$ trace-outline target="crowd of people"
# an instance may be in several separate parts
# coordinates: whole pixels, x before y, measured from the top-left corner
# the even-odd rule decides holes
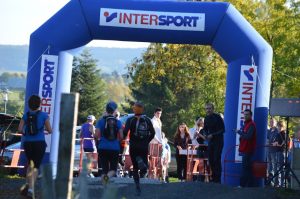
[[[101,168],[101,180],[104,184],[108,182],[111,177],[116,176],[118,165],[122,160],[119,155],[125,150],[125,144],[129,139],[129,153],[133,167],[133,177],[136,187],[136,194],[141,195],[140,178],[147,175],[149,155],[149,144],[156,144],[161,145],[160,164],[162,173],[161,177],[164,182],[168,182],[168,169],[171,158],[171,150],[168,140],[162,130],[162,123],[160,119],[162,114],[162,109],[157,107],[154,111],[154,117],[151,119],[144,115],[144,104],[137,102],[133,105],[133,111],[134,115],[128,118],[124,127],[119,119],[120,114],[116,103],[111,101],[106,104],[106,112],[93,126],[96,119],[93,115],[87,116],[87,121],[81,126],[81,137],[83,140],[83,149],[90,163],[93,158],[92,153],[98,153],[98,168]],[[214,105],[210,102],[205,105],[206,117],[196,117],[194,127],[189,129],[184,122],[180,123],[177,128],[174,137],[174,146],[176,150],[177,173],[178,179],[182,182],[186,180],[187,170],[187,156],[180,153],[184,150],[196,149],[198,157],[208,159],[209,165],[210,181],[216,183],[221,183],[221,174],[222,170],[221,157],[223,148],[225,127],[222,115],[214,112]],[[39,110],[41,101],[40,96],[34,95],[28,99],[29,111],[24,114],[20,122],[18,130],[23,134],[22,141],[27,159],[32,166],[28,167],[26,184],[21,187],[21,195],[33,196],[33,182],[37,179],[38,170],[46,149],[45,135],[44,131],[52,132],[48,114]],[[253,185],[253,176],[251,166],[256,146],[256,126],[252,118],[252,111],[247,108],[244,112],[244,123],[241,129],[233,129],[240,137],[239,153],[242,157],[242,168],[240,181],[240,185],[244,187]],[[268,168],[269,176],[275,175],[279,168],[283,163],[284,155],[288,147],[286,147],[287,140],[284,121],[277,122],[273,117],[270,121],[270,128],[267,133],[268,145],[269,143],[267,158],[269,163]],[[274,178],[274,186],[283,186],[283,176],[279,175]],[[92,166],[88,164],[88,176],[93,178]]]

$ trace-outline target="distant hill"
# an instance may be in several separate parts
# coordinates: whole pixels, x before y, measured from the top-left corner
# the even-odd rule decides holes
[[[130,63],[135,57],[140,57],[142,53],[147,49],[143,48],[114,48],[92,47],[84,47],[90,49],[91,52],[94,58],[98,60],[98,65],[103,73],[110,73],[114,71],[118,71],[121,75],[122,74],[126,73],[126,68],[125,70],[126,65]],[[27,68],[28,56],[28,50],[29,46],[23,45],[18,46],[14,45],[0,45],[0,74],[4,72],[26,72]]]

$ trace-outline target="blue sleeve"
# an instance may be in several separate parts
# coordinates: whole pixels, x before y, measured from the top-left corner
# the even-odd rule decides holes
[[[43,118],[45,122],[47,119],[49,119],[49,115],[47,113],[43,112]]]
[[[22,118],[25,122],[27,119],[27,114],[25,112],[25,115],[24,113]]]
[[[118,119],[117,126],[118,130],[122,129],[122,122],[119,120]]]
[[[100,125],[101,120],[98,120],[95,127],[99,129],[100,129],[101,123]]]

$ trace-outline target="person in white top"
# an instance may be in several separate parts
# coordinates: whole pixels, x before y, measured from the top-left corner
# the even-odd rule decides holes
[[[199,144],[197,140],[198,136],[197,136],[202,128],[203,128],[203,118],[197,117],[196,116],[195,123],[194,127],[189,129],[189,133],[192,141],[192,145],[196,146],[200,145]]]
[[[162,124],[160,118],[162,114],[162,108],[156,108],[154,113],[154,117],[151,120],[152,123],[155,131],[155,137],[152,139],[151,143],[155,144],[160,143],[158,144],[162,144]]]
[[[163,182],[169,182],[168,177],[168,171],[169,165],[171,161],[171,149],[169,144],[168,143],[168,139],[166,138],[164,133],[162,133],[162,151],[161,159],[162,173],[162,178]]]

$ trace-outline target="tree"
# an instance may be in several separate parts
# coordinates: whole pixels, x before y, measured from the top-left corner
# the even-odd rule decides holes
[[[204,106],[205,102],[210,101],[215,103],[220,111],[223,112],[224,103],[225,79],[225,64],[220,58],[210,47],[190,45],[176,45],[170,44],[166,45],[160,44],[151,44],[143,55],[141,59],[135,59],[128,68],[128,72],[132,82],[130,85],[134,97],[145,104],[147,115],[152,116],[155,107],[159,106],[163,108],[163,113],[162,117],[163,123],[163,131],[170,136],[175,132],[176,128],[180,122],[184,122],[192,126],[193,121],[196,116],[204,115]]]
[[[300,45],[299,41],[300,33],[300,2],[296,0],[273,0],[259,1],[251,0],[247,1],[239,0],[229,0],[255,28],[273,48],[273,61],[271,87],[271,97],[300,97],[300,86],[299,88],[300,78],[295,74],[299,74],[300,70]]]
[[[132,101],[133,99],[130,88],[128,86],[125,82],[124,78],[116,71],[115,71],[110,74],[111,75],[108,74],[104,76],[103,77],[106,83],[106,92],[109,100],[113,100],[114,101],[121,106],[118,107],[119,111],[123,111],[123,107],[127,107],[129,106],[128,101]]]
[[[97,64],[97,60],[93,59],[92,56],[88,50],[84,50],[80,56],[74,58],[72,73],[71,92],[78,92],[80,95],[78,117],[78,123],[80,124],[86,121],[86,117],[92,114],[96,116],[96,118],[101,116],[105,109],[105,104],[107,101],[107,97],[105,93],[106,85],[101,77],[100,70],[96,68]]]

